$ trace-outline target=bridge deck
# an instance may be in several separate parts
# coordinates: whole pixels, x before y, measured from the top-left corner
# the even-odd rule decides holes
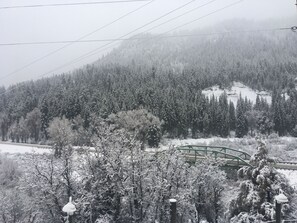
[[[226,166],[234,166],[238,167],[245,166],[251,166],[248,162],[240,157],[232,154],[226,153],[226,148],[216,147],[196,146],[184,146],[176,148],[180,151],[181,151],[188,161],[194,162],[198,162],[196,161],[205,157],[214,157],[216,161],[217,160],[221,160]],[[233,150],[231,151],[235,151],[237,150]]]
[[[185,157],[187,161],[193,162],[197,162],[197,161],[206,157],[212,157],[216,160],[224,162],[224,166],[233,167],[251,166],[249,162],[251,155],[243,151],[238,150],[222,146],[215,146],[195,145],[186,145],[177,147],[177,150],[181,151]],[[291,162],[287,162],[283,162],[271,163],[271,165],[278,169],[297,170],[297,163]]]

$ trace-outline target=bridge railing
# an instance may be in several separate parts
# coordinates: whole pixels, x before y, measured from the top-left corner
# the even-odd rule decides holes
[[[223,152],[227,154],[232,154],[241,158],[244,160],[250,160],[251,156],[251,155],[243,151],[238,150],[223,146],[214,146],[196,145],[187,145],[183,146],[179,146],[179,148],[202,148],[206,150],[208,149],[215,150]]]
[[[183,146],[177,147],[178,150],[183,152],[185,154],[183,154],[186,158],[194,160],[196,163],[197,159],[201,159],[202,157],[211,156],[215,158],[215,160],[220,159],[218,158],[225,160],[226,165],[245,166],[251,166],[246,160],[238,156],[231,154],[227,153],[228,149],[231,151],[237,151],[235,150],[223,147],[219,147],[211,146],[213,147],[205,146],[196,146],[190,145],[191,146],[186,145],[188,146]]]

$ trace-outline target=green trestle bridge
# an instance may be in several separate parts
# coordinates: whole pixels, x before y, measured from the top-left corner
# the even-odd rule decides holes
[[[185,158],[187,162],[195,163],[198,161],[207,157],[212,157],[218,162],[222,162],[222,167],[239,168],[245,166],[251,166],[249,162],[251,155],[243,151],[238,150],[222,146],[215,146],[195,145],[187,145],[183,146],[179,146],[175,148],[180,151]],[[284,161],[286,162],[281,162],[271,163],[271,165],[278,169],[284,169],[297,170],[297,162]]]

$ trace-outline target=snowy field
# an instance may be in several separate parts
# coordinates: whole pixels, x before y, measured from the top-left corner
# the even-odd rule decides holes
[[[242,98],[246,97],[250,100],[255,104],[257,96],[258,95],[263,98],[266,99],[269,104],[271,104],[271,96],[269,92],[263,91],[256,91],[239,82],[234,82],[232,87],[229,89],[220,89],[218,85],[208,88],[202,91],[202,93],[206,96],[210,98],[214,95],[217,99],[222,93],[223,95],[224,91],[226,92],[228,96],[228,100],[233,102],[235,106],[236,107],[238,99],[239,99],[241,93]]]

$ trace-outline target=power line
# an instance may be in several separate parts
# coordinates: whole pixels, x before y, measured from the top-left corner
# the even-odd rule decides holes
[[[0,76],[0,80],[2,80],[19,72],[39,62],[56,53],[61,51],[66,48],[76,43],[70,43],[48,53],[43,56],[38,58],[19,68],[1,77]],[[151,1],[129,12],[110,22],[102,26],[91,32],[84,35],[77,39],[75,40],[78,41],[79,41],[111,25],[134,13],[149,5],[150,4],[156,0],[151,0]]]
[[[162,34],[168,34],[166,33],[172,32],[183,27],[191,24],[206,17],[214,14],[224,10],[240,3],[244,1],[245,0],[241,0],[237,1],[226,6],[216,10],[212,12],[195,19],[181,25],[169,30]]]
[[[78,62],[84,59],[94,55],[98,53],[97,51],[101,50],[107,47],[110,48],[114,42],[110,42],[100,47],[90,51],[74,59],[69,62],[58,67],[46,73],[39,76],[40,77],[42,77],[50,73],[60,69],[62,68]],[[118,38],[124,38],[129,35],[157,21],[189,5],[196,1],[197,0],[192,0],[174,9],[155,19],[139,27],[120,37]]]
[[[244,1],[245,0],[240,0],[233,3],[227,5],[212,12],[204,15],[200,17],[183,24],[169,30],[158,35],[156,38],[161,38],[168,33],[172,32],[183,27],[198,21],[204,18],[219,12],[231,7]],[[294,31],[293,28],[295,27],[291,27],[292,31]],[[160,26],[156,26],[152,28],[156,28]],[[208,2],[208,4],[212,3],[212,1],[210,2]],[[226,34],[228,34],[228,32],[223,33]],[[90,55],[91,56],[95,54]],[[175,19],[174,17],[173,19]]]
[[[109,45],[114,42],[112,42],[107,44],[102,47],[100,47],[87,53],[82,55],[83,56],[78,57],[75,59],[52,70],[41,75],[38,76],[41,77],[42,77],[47,75],[60,69],[78,62],[89,57],[97,54],[98,52],[95,52]],[[161,36],[176,29],[189,24],[195,21],[197,21],[208,16],[223,10],[241,2],[245,0],[241,0],[234,3],[228,5],[224,7],[214,11],[210,13],[198,18],[187,23],[177,27],[159,35],[160,36]],[[121,38],[123,38],[128,35],[134,32],[135,31],[132,31],[125,35],[120,37]],[[162,16],[157,19],[152,21],[160,20],[158,19],[165,17],[163,16]],[[153,22],[148,22],[147,25],[152,23]],[[144,27],[143,26],[137,29],[135,30],[137,30]],[[190,2],[189,1],[186,5],[190,3],[194,1],[192,1]],[[186,6],[184,5],[180,7],[179,8]],[[175,11],[178,9],[174,9],[176,10],[172,10]],[[167,12],[166,14],[168,14]],[[145,24],[144,26],[146,26]],[[100,52],[102,51],[98,51]],[[170,13],[169,11],[170,14],[172,11]]]
[[[124,35],[118,38],[123,38],[147,26],[171,14],[178,10],[179,10],[196,1],[197,0],[192,0],[184,4],[179,7],[174,9],[159,17],[139,27]],[[53,51],[46,55],[40,58],[38,58],[30,63],[6,75],[1,78],[0,79],[1,80],[18,72],[36,63],[61,50],[69,46],[67,45],[66,45],[62,47],[54,51]],[[110,42],[101,47],[95,49],[71,61],[70,63],[76,62],[76,60],[80,60],[81,58],[86,56],[89,54],[99,50],[113,43],[114,42]],[[100,28],[86,35],[85,35],[79,39],[78,40],[84,39],[86,37],[109,25],[108,23],[107,25]],[[131,12],[124,15],[124,17],[142,8],[156,0],[153,0],[148,3]],[[110,23],[111,24],[117,21],[122,18],[120,18]],[[45,76],[46,74],[42,75],[39,75],[39,77]],[[63,67],[61,66],[60,65],[59,69]],[[56,69],[53,70],[53,71],[49,71],[51,72],[55,71]],[[71,45],[75,43],[73,43],[68,44]],[[68,66],[68,62],[67,65],[65,64],[67,66]]]
[[[180,15],[166,21],[151,28],[145,31],[148,32],[163,25],[173,21],[174,20],[175,20],[190,13],[195,11],[214,2],[218,0],[213,0],[211,1],[206,3],[202,5],[199,5],[199,6],[192,9],[183,13]]]
[[[110,39],[90,40],[75,40],[55,41],[42,41],[28,42],[24,42],[4,43],[0,43],[0,46],[9,46],[28,45],[40,45],[51,44],[70,43],[83,43],[98,42],[117,41],[125,40],[129,40],[132,38],[127,39],[123,38],[119,38],[115,39]],[[213,0],[209,2],[194,8],[182,14],[164,22],[149,29],[145,30],[145,32],[148,32],[167,23],[179,18],[194,11],[203,7],[210,4],[211,3],[216,1],[218,0]],[[184,7],[185,7],[185,5],[181,6]],[[128,34],[127,35],[131,34],[131,32]],[[189,3],[185,4],[188,5],[188,4]],[[180,9],[180,8],[181,7],[177,8]],[[164,17],[163,15],[162,18]],[[158,20],[160,19],[159,17]]]
[[[91,51],[88,53],[84,54],[81,56],[71,61],[56,68],[51,70],[51,71],[44,73],[36,77],[43,77],[62,68],[78,62],[84,59],[94,55],[98,53],[99,52],[94,53],[94,51],[98,51],[97,50],[102,48],[102,47]],[[241,0],[234,3],[228,5],[224,7],[214,11],[211,13],[205,15],[183,25],[184,26],[191,23],[195,21],[197,21],[206,17],[213,14],[226,9],[230,7],[243,1],[245,0]],[[162,16],[157,19],[142,26],[137,29],[132,31],[125,35],[120,37],[120,38],[124,38],[125,36],[130,34],[137,30],[142,28],[147,25],[152,23],[152,22],[160,19],[165,16]],[[178,9],[175,9],[168,13],[166,13],[167,15],[171,13],[172,11],[176,11]],[[164,33],[163,34],[167,33],[173,30],[178,29],[176,28],[173,29]],[[17,87],[12,87],[9,89],[10,91]],[[186,5],[195,1],[195,0],[192,1],[187,3]],[[181,26],[178,26],[178,28],[181,28]],[[105,46],[110,44],[111,43],[105,45]],[[180,8],[183,6],[179,7]]]
[[[219,12],[231,7],[244,1],[245,0],[241,0],[237,1],[233,3],[227,5],[212,12],[204,15],[200,17],[183,24],[169,30],[160,34],[159,35],[158,37],[160,38],[165,34],[172,32],[183,27],[198,21],[204,18]],[[291,27],[292,31],[294,31],[293,28],[295,27]],[[156,26],[152,28],[156,28],[159,26]],[[208,4],[212,3],[212,1],[208,3]],[[173,19],[175,19],[174,17]],[[226,32],[225,34],[227,34]]]
[[[83,56],[78,57],[75,59],[50,71],[40,76],[42,77],[49,74],[49,73],[54,72],[64,67],[71,65],[87,58],[91,56],[96,55],[98,50],[102,50],[98,52],[100,52],[107,49],[101,49],[104,48],[106,46],[110,45],[112,43],[109,43],[105,45],[82,55]],[[170,30],[160,34],[159,37],[163,35],[190,24],[197,21],[209,16],[218,12],[226,9],[240,3],[241,2],[245,0],[241,0],[236,2],[235,2],[219,9],[207,14],[184,24],[176,27]],[[123,36],[119,38],[122,38],[126,36],[126,35]],[[211,2],[207,3],[210,4]],[[174,19],[173,17],[172,21]],[[129,35],[131,33],[130,31]]]
[[[104,1],[86,2],[67,3],[43,4],[27,5],[8,6],[2,6],[1,5],[0,10],[12,9],[29,8],[47,7],[51,7],[68,6],[77,6],[88,5],[107,4],[114,4],[123,3],[142,2],[146,2],[150,0],[115,0],[113,1]]]
[[[276,28],[267,29],[247,30],[240,30],[221,32],[206,33],[198,34],[173,35],[149,37],[145,38],[145,37],[140,38],[136,37],[130,38],[125,38],[105,39],[100,39],[80,40],[71,40],[55,41],[35,42],[26,42],[6,43],[0,43],[0,46],[9,46],[30,45],[45,45],[52,44],[73,43],[91,43],[98,42],[123,41],[144,40],[159,38],[167,38],[188,37],[197,37],[201,36],[222,35],[231,34],[252,33],[259,32],[274,31],[278,31],[291,30],[295,32],[296,29],[297,31],[297,26],[292,26],[294,27]]]

